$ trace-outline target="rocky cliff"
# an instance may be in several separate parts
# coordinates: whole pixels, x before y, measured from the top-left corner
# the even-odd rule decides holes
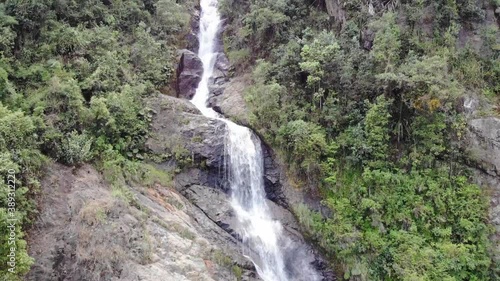
[[[26,279],[39,281],[48,280],[227,280],[256,280],[253,265],[242,256],[239,242],[224,231],[199,209],[172,187],[157,185],[151,188],[136,186],[127,186],[120,192],[110,187],[105,178],[89,165],[76,169],[56,164],[49,166],[48,172],[42,184],[42,196],[40,200],[40,215],[30,232],[30,254],[37,260]]]
[[[493,247],[492,251],[498,265],[500,262],[500,119],[495,117],[487,117],[483,118],[474,118],[468,121],[468,125],[466,149],[470,155],[470,166],[474,173],[472,179],[483,188],[490,199],[490,209],[489,214],[491,223],[495,229],[492,239]]]

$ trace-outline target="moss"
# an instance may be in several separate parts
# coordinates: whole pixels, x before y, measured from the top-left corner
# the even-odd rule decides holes
[[[233,260],[228,256],[224,254],[221,250],[215,250],[212,255],[215,262],[217,264],[220,266],[228,268],[231,268],[234,264]]]
[[[243,270],[237,265],[233,265],[232,267],[232,271],[234,275],[235,276],[237,281],[241,281],[242,279]]]

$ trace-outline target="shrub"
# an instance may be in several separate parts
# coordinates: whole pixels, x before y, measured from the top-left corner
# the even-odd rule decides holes
[[[66,137],[62,141],[59,157],[60,160],[67,164],[72,165],[79,165],[86,162],[90,161],[92,157],[91,149],[92,143],[92,138],[85,133],[80,134],[74,130],[73,132],[65,136]]]

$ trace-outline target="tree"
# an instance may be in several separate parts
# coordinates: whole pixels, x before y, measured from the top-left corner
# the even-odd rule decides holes
[[[327,145],[323,131],[319,126],[300,120],[294,120],[280,127],[277,138],[277,142],[284,148],[288,155],[289,159],[289,163],[297,163],[299,166],[294,168],[300,173],[304,175],[310,176],[321,173],[321,168],[319,164],[319,159],[321,159],[327,151]]]
[[[389,120],[391,116],[389,112],[389,106],[393,103],[382,95],[377,97],[375,104],[368,104],[369,108],[366,114],[364,125],[365,127],[366,141],[368,148],[369,167],[377,168],[381,168],[385,166],[389,155],[389,142],[390,138],[389,125]]]

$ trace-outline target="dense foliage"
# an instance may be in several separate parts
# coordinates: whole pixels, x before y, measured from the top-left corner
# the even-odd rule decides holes
[[[240,72],[253,71],[253,85],[248,89],[246,98],[252,109],[251,124],[272,146],[279,149],[283,158],[302,185],[322,195],[324,205],[331,211],[321,215],[302,206],[296,207],[296,213],[310,236],[323,248],[347,280],[494,280],[499,277],[498,264],[493,263],[489,236],[492,230],[488,223],[488,201],[483,191],[473,183],[463,164],[467,156],[459,148],[464,136],[465,120],[459,100],[466,94],[476,95],[498,106],[500,73],[498,25],[494,17],[486,20],[487,13],[499,6],[499,2],[462,0],[440,1],[373,1],[223,0],[221,9],[229,21],[224,40],[227,53]],[[481,45],[466,37],[470,33],[479,34]]]
[[[0,223],[0,275],[8,280],[14,280],[23,276],[29,269],[32,259],[28,256],[23,231],[36,213],[35,201],[43,166],[49,158],[71,165],[79,165],[85,162],[98,161],[103,167],[121,165],[128,159],[144,158],[144,145],[151,115],[144,106],[143,98],[160,90],[167,91],[173,72],[177,46],[183,44],[182,39],[188,30],[189,16],[188,10],[193,7],[195,1],[155,0],[134,0],[130,1],[112,0],[9,0],[0,2],[0,178]],[[9,200],[9,171],[14,172],[16,177],[16,250],[17,263],[14,273],[8,273],[7,258],[11,245],[7,243],[10,233],[5,226],[10,215],[7,211]]]

